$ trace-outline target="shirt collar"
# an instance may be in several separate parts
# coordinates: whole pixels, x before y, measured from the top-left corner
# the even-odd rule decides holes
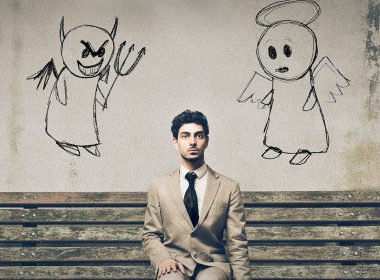
[[[197,177],[197,179],[201,179],[206,173],[208,171],[208,167],[206,163],[205,162],[202,166],[192,172],[196,173]],[[181,164],[180,169],[180,176],[183,178],[185,178],[185,175],[191,170],[189,170]]]

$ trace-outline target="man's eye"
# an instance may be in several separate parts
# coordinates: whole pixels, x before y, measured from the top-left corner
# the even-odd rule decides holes
[[[186,139],[190,136],[187,135],[182,135],[181,138]]]
[[[82,58],[86,58],[89,54],[89,50],[88,49],[84,49],[82,52]]]
[[[200,134],[196,136],[198,137],[196,138],[202,139],[205,137],[201,134]]]
[[[103,57],[105,53],[105,49],[106,48],[102,47],[98,50],[98,55],[99,57]]]

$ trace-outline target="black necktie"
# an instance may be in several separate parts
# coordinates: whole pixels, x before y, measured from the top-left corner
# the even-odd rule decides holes
[[[185,194],[184,199],[184,203],[191,220],[194,227],[197,225],[199,218],[197,197],[194,184],[197,177],[197,175],[193,172],[188,172],[185,177],[189,183],[189,186]]]

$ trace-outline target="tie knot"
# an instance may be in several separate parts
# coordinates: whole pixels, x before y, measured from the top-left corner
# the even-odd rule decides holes
[[[197,178],[197,177],[196,173],[192,172],[188,172],[185,176],[186,180],[190,183],[194,183],[196,178]]]

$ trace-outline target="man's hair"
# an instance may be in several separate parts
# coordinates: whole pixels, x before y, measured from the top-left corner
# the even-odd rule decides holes
[[[172,122],[171,130],[172,134],[175,139],[178,139],[178,136],[180,128],[183,124],[194,123],[200,125],[202,125],[206,136],[208,136],[209,132],[208,122],[206,116],[202,113],[198,111],[195,111],[185,110],[174,118]]]

